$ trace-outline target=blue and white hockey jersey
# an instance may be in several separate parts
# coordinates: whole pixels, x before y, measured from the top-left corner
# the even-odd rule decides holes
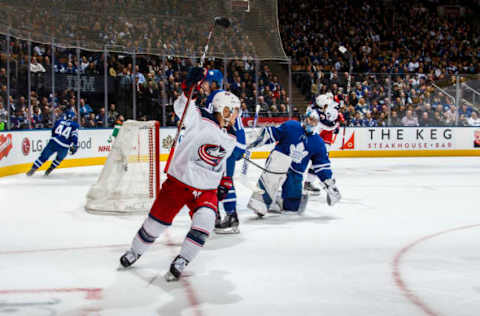
[[[282,124],[278,127],[269,127],[265,129],[268,136],[266,143],[277,143],[274,149],[286,155],[291,157],[292,161],[290,168],[293,172],[300,174],[304,173],[310,160],[312,161],[312,167],[322,182],[328,179],[332,178],[332,174],[329,157],[324,143],[321,137],[317,133],[307,134],[299,121],[290,120]]]
[[[58,119],[55,123],[52,129],[52,140],[56,142],[59,145],[63,147],[68,148],[73,144],[78,147],[78,132],[79,126],[77,122],[63,119]]]

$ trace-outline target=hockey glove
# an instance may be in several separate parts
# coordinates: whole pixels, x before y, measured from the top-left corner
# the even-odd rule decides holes
[[[202,81],[204,78],[204,68],[200,67],[192,67],[188,73],[186,79],[182,85],[182,89],[186,94],[190,92],[197,82]]]
[[[78,146],[74,144],[72,144],[70,148],[70,154],[73,155],[77,152],[78,148]]]
[[[218,201],[220,201],[224,200],[227,196],[229,191],[233,186],[232,178],[227,176],[226,176],[221,179],[220,184],[217,189],[217,195]]]
[[[266,130],[268,128],[264,128],[260,133],[256,139],[251,143],[246,146],[246,149],[249,150],[256,147],[259,147],[266,144],[270,139]]]
[[[327,193],[327,203],[329,206],[333,206],[335,204],[341,199],[341,195],[338,189],[335,184],[335,179],[331,178],[324,181],[323,182],[324,186],[325,184],[325,189]]]

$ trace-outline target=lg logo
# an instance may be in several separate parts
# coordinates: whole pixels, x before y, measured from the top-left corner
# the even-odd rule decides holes
[[[30,152],[31,146],[30,140],[27,138],[23,138],[22,143],[22,151],[25,156],[28,156]]]

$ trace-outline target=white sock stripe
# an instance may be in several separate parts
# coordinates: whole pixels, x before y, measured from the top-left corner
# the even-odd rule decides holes
[[[41,161],[37,160],[34,162],[34,165],[38,168],[42,165]]]
[[[231,202],[236,202],[236,198],[232,198],[230,199],[225,199],[220,202],[224,203]]]
[[[329,166],[332,164],[330,163],[324,163],[326,164],[322,164],[312,165],[312,168],[321,167],[325,166]]]
[[[324,170],[329,170],[332,168],[328,167],[323,167],[325,168],[314,169],[316,173],[317,172]]]

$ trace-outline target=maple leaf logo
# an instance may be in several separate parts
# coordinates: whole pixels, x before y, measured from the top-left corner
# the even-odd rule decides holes
[[[290,158],[291,156],[293,162],[297,163],[301,163],[302,160],[308,155],[308,151],[305,150],[305,147],[303,142],[301,142],[296,145],[290,145]]]

